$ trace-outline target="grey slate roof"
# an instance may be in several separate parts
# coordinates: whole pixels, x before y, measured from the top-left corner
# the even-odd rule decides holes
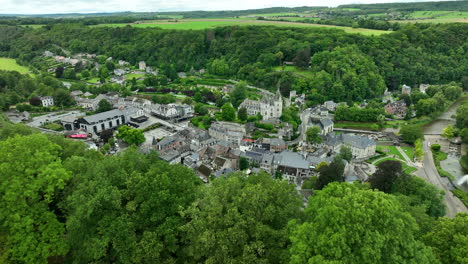
[[[82,118],[85,121],[89,124],[96,123],[110,119],[120,116],[124,115],[124,112],[118,109],[113,109],[115,110],[112,110],[104,112],[89,116],[86,116]]]
[[[310,165],[310,161],[309,163],[303,156],[296,152],[292,152],[287,150],[275,155],[274,159],[274,163],[280,166],[295,168],[305,169],[309,169]]]
[[[331,145],[336,146],[340,144],[344,144],[363,149],[368,147],[371,146],[376,145],[375,141],[365,136],[352,135],[346,134],[340,134],[335,136],[331,135],[330,134],[327,138],[327,144]]]

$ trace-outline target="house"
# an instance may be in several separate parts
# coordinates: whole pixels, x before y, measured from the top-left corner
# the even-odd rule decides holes
[[[405,94],[410,95],[411,93],[411,87],[404,84],[402,86],[402,94]]]
[[[119,66],[125,66],[130,64],[130,63],[123,60],[119,60],[118,62]]]
[[[169,151],[165,152],[159,156],[160,159],[165,161],[169,163],[170,164],[176,164],[181,163],[181,156],[179,152],[174,150]]]
[[[264,94],[261,101],[257,101],[249,99],[245,99],[240,105],[239,108],[246,108],[248,115],[252,116],[256,116],[257,114],[261,114],[264,120],[275,119],[280,118],[282,114],[283,101],[279,89],[278,89],[275,95]]]
[[[323,106],[330,111],[335,111],[337,107],[338,104],[333,101],[327,101],[323,103]]]
[[[376,149],[376,142],[373,140],[365,136],[345,134],[333,135],[329,134],[326,139],[325,144],[326,145],[331,148],[334,152],[338,153],[342,146],[348,146],[352,150],[353,158],[358,160],[362,160],[366,159],[375,155]]]
[[[263,139],[259,139],[257,144],[262,148],[268,150],[272,152],[278,152],[276,153],[282,152],[282,151],[287,149],[288,146],[284,140],[276,138],[261,138]]]
[[[165,152],[169,150],[178,148],[181,144],[181,142],[178,137],[173,136],[169,136],[164,138],[156,144],[156,149],[161,152]]]
[[[140,61],[139,64],[139,70],[146,70],[146,66],[147,68],[145,61]]]
[[[315,126],[319,127],[321,132],[319,133],[324,136],[325,136],[333,132],[334,126],[334,122],[329,118],[322,118],[310,117],[307,119],[303,120],[303,122],[301,126],[302,128],[302,140],[305,141],[306,139],[307,133],[306,133],[309,128]]]
[[[54,101],[53,97],[49,96],[42,96],[44,97],[40,97],[41,103],[43,107],[55,106],[54,105]]]
[[[230,142],[230,143],[238,146],[246,133],[245,128],[244,126],[239,124],[226,122],[214,122],[209,129],[209,135],[213,138],[219,140],[224,140]]]
[[[397,101],[389,103],[384,107],[386,112],[390,114],[395,115],[400,117],[404,117],[405,116],[407,111],[407,107],[405,102],[404,100],[401,100]]]
[[[293,183],[297,185],[301,185],[303,179],[309,177],[310,171],[310,162],[305,159],[302,155],[296,152],[292,152],[287,150],[275,155],[273,161],[273,166],[275,167],[275,171],[279,172],[283,175],[283,179],[287,180],[289,183]]]
[[[123,69],[116,69],[115,68],[114,73],[116,76],[121,76],[125,74],[127,72]]]
[[[83,92],[79,90],[74,90],[76,91],[72,91],[71,94],[71,95],[75,97],[75,96],[79,96],[83,95]]]
[[[426,93],[426,89],[429,88],[430,85],[428,84],[420,84],[419,88],[420,92],[425,93]]]
[[[116,109],[92,115],[83,117],[78,119],[79,128],[89,133],[98,134],[104,130],[115,129],[127,123],[130,118],[135,111],[129,110],[126,111],[122,110]]]
[[[186,105],[168,104],[167,105],[161,104],[154,104],[152,105],[148,105],[150,113],[155,116],[166,120],[171,119],[182,119],[187,118],[193,116],[193,109],[190,105]]]
[[[268,173],[273,175],[274,173],[274,167],[273,165],[274,155],[270,153],[267,153],[262,156],[262,160],[260,162],[260,168],[267,172]]]

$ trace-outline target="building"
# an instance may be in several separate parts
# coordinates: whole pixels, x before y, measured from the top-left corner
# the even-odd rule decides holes
[[[347,146],[352,150],[353,158],[359,160],[363,160],[371,157],[375,155],[376,149],[376,142],[368,137],[364,136],[345,134],[340,134],[338,135],[328,135],[326,139],[325,145],[331,148],[334,152],[338,153],[342,146]]]
[[[89,116],[86,116],[78,119],[79,128],[86,132],[94,134],[98,134],[104,130],[115,129],[128,122],[128,121],[134,112],[135,111],[129,110],[126,111],[116,109]]]
[[[147,107],[150,107],[150,113],[155,116],[166,120],[171,119],[183,119],[185,118],[192,117],[194,112],[193,113],[193,109],[190,105],[186,105],[168,104],[167,105],[161,104],[155,104]]]
[[[420,92],[425,93],[426,93],[426,89],[429,88],[430,85],[428,84],[420,84],[419,88]]]
[[[385,105],[385,111],[390,114],[395,115],[400,117],[404,117],[405,116],[407,111],[407,107],[405,102],[404,100],[400,100],[398,101],[392,102]]]
[[[223,140],[238,146],[246,133],[245,128],[244,126],[239,124],[226,122],[213,122],[209,130],[209,135],[213,138],[219,140]]]
[[[402,94],[406,94],[410,95],[411,93],[411,87],[404,84],[403,83],[402,90]]]
[[[333,101],[327,101],[323,103],[323,106],[330,111],[335,111],[337,107],[338,104]]]
[[[286,180],[290,183],[293,183],[299,186],[302,184],[302,180],[309,177],[311,168],[310,167],[310,162],[305,159],[302,155],[296,152],[292,152],[287,150],[275,155],[273,162],[274,167],[276,172],[280,172],[285,180]]]
[[[280,118],[282,114],[283,101],[279,89],[278,89],[275,95],[263,94],[262,100],[258,101],[253,100],[249,99],[244,100],[238,108],[246,108],[248,115],[253,116],[258,114],[262,114],[263,120],[266,120]]]
[[[40,97],[41,103],[43,107],[47,107],[54,106],[54,101],[53,97],[49,96],[42,96],[44,97]]]
[[[146,70],[146,65],[145,61],[140,61],[139,64],[139,70]]]

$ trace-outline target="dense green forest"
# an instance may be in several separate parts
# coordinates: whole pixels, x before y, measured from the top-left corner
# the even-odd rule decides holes
[[[192,170],[179,165],[171,165],[159,160],[156,153],[145,155],[132,148],[116,156],[106,156],[97,151],[87,150],[84,144],[58,136],[41,134],[26,126],[9,124],[1,119],[0,132],[0,263],[273,263],[466,263],[468,214],[460,214],[454,219],[441,218],[445,213],[442,194],[433,186],[418,178],[404,174],[400,162],[388,161],[379,165],[369,184],[333,182],[334,166],[326,170],[331,178],[310,198],[305,210],[303,200],[292,185],[264,174],[246,176],[241,173],[216,179],[205,186]]]
[[[414,86],[424,83],[435,84],[444,84],[452,81],[460,82],[468,71],[468,24],[408,25],[394,33],[378,36],[365,36],[357,34],[348,34],[340,30],[328,29],[280,28],[264,26],[224,27],[214,29],[195,31],[181,31],[152,28],[141,29],[129,27],[118,28],[96,27],[84,27],[80,24],[61,24],[35,29],[6,26],[0,27],[0,56],[16,58],[22,64],[40,67],[40,63],[35,64],[35,59],[48,49],[60,54],[60,47],[75,53],[83,52],[94,53],[128,61],[134,65],[143,59],[149,65],[162,68],[173,67],[177,72],[205,68],[212,74],[227,78],[236,78],[248,81],[252,84],[274,90],[279,81],[283,95],[287,96],[292,89],[312,95],[316,93],[336,101],[357,101],[381,95],[387,86],[390,90],[397,90],[403,84]],[[277,70],[286,61],[293,61],[296,65],[312,72],[312,77],[298,76],[292,72]]]

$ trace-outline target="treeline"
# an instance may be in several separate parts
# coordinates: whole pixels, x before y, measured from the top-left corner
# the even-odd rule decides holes
[[[28,75],[22,75],[17,72],[0,71],[0,109],[5,110],[9,109],[10,106],[20,103],[27,102],[34,106],[40,106],[41,104],[40,99],[38,102],[38,96],[53,96],[55,105],[60,106],[70,106],[74,104],[74,100],[70,95],[63,83],[53,77],[47,76],[37,76],[33,78]]]
[[[365,10],[371,9],[376,13],[381,13],[389,10],[394,11],[468,11],[468,1],[441,1],[437,2],[401,3],[392,3],[370,4],[355,4],[341,5],[337,8],[355,8]]]
[[[344,121],[367,122],[373,122],[382,121],[384,120],[379,120],[379,116],[385,116],[385,112],[383,108],[369,108],[349,107],[341,105],[337,107],[334,118],[337,121]]]
[[[466,44],[468,40],[468,24],[416,25],[406,25],[396,32],[379,36],[365,36],[358,34],[349,34],[337,29],[280,28],[269,26],[224,27],[199,31],[187,31],[165,30],[155,28],[145,29],[128,27],[116,28],[99,27],[95,28],[72,24],[62,24],[35,30],[16,27],[0,27],[0,56],[18,58],[20,63],[27,64],[47,49],[56,49],[56,45],[75,53],[82,52],[94,53],[128,61],[134,65],[143,59],[149,65],[164,68],[173,68],[176,72],[205,68],[212,74],[227,78],[236,78],[246,80],[252,84],[273,90],[279,82],[283,93],[286,97],[291,89],[311,94],[314,90],[334,101],[356,101],[372,98],[382,94],[386,87],[394,91],[403,83],[414,86],[424,83],[437,84],[461,81],[468,71],[468,58],[466,54]],[[297,66],[313,72],[309,77],[299,76],[293,73],[280,71],[276,67],[288,61],[293,61]]]
[[[85,144],[54,135],[40,134],[25,126],[2,123],[0,131],[0,237],[0,258],[3,263],[254,263],[394,263],[398,262],[419,263],[465,263],[464,242],[456,237],[466,235],[468,215],[462,214],[453,219],[438,218],[444,214],[442,196],[435,187],[415,177],[404,175],[398,162],[384,163],[372,177],[371,184],[330,182],[341,181],[333,166],[322,174],[329,178],[310,198],[305,210],[303,199],[292,185],[263,173],[248,176],[238,173],[213,180],[211,184],[204,186],[192,169],[160,161],[156,153],[143,154],[133,147],[116,156],[106,156],[97,151],[87,150]]]

